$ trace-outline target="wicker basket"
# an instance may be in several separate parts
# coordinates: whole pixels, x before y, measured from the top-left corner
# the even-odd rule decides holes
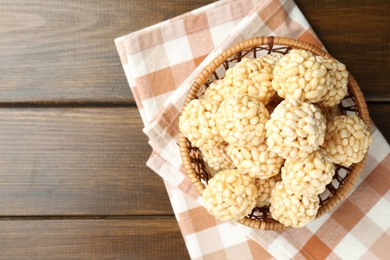
[[[327,57],[331,57],[331,55],[312,45],[304,42],[292,39],[270,36],[272,37],[260,37],[254,38],[241,42],[225,51],[213,60],[198,76],[193,84],[185,102],[185,106],[192,100],[198,98],[204,91],[211,82],[222,77],[227,69],[237,63],[244,57],[249,57],[253,58],[272,53],[280,53],[285,54],[289,52],[291,48],[297,48],[307,50],[317,55],[321,55]],[[336,165],[336,172],[332,182],[326,188],[325,192],[320,195],[320,207],[317,216],[318,217],[329,211],[348,195],[364,166],[365,158],[360,163],[355,164],[348,168],[342,166]],[[210,178],[210,174],[205,165],[197,147],[192,147],[190,142],[180,133],[179,141],[180,151],[187,175],[200,195],[205,188],[205,185]],[[355,113],[369,126],[370,120],[367,107],[362,93],[357,83],[353,77],[349,74],[348,83],[348,91],[347,95],[341,103],[340,107],[343,114]],[[281,230],[287,228],[271,217],[268,207],[262,208],[254,208],[251,214],[238,222],[252,228],[268,230]]]

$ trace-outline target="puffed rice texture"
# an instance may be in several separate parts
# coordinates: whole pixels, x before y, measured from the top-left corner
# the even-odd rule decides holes
[[[274,77],[272,81],[272,85],[280,97],[287,99],[293,99],[313,103],[321,101],[322,97],[327,93],[329,87],[325,84],[330,82],[330,75],[327,70],[327,69],[322,63],[322,59],[317,58],[321,56],[315,56],[309,51],[297,49],[293,49],[287,54],[283,56],[273,70]]]
[[[212,149],[205,149],[201,146],[200,149],[201,153],[204,160],[208,165],[210,167],[217,171],[226,169],[230,169],[234,168],[233,165],[232,161],[228,155],[227,152],[228,144],[224,142],[220,144],[211,148]]]
[[[251,177],[265,179],[279,174],[283,163],[284,159],[280,157],[276,154],[269,150],[266,144],[261,144],[256,146],[246,147],[236,146],[232,144],[228,146],[227,153],[232,160],[234,165],[240,170],[245,173],[248,173]]]
[[[258,57],[257,60],[261,61],[266,63],[273,69],[280,60],[284,55],[279,53],[274,53],[270,54]]]
[[[265,126],[267,139],[266,140],[269,150],[277,154],[284,159],[291,158],[306,158],[309,154],[318,149],[319,145],[323,145],[326,127],[326,120],[319,108],[312,104],[295,100],[284,100],[277,106],[271,115]]]
[[[272,67],[266,62],[261,59],[243,58],[242,60],[226,71],[225,78],[230,78],[232,81],[233,89],[233,93],[238,94],[249,95],[266,105],[275,93],[275,91],[272,87]]]
[[[255,182],[254,182],[258,189],[258,194],[259,194],[256,201],[256,207],[262,207],[269,206],[270,202],[271,194],[271,192],[277,182],[281,180],[281,175],[277,175],[270,178],[264,179],[255,178]]]
[[[372,138],[367,125],[357,115],[340,115],[342,116],[337,116],[327,124],[327,129],[323,146],[334,163],[348,167],[355,163],[361,162],[368,150],[368,148],[372,141]]]
[[[255,205],[258,194],[257,192],[257,188],[253,182],[254,180],[250,176],[242,174],[239,170],[223,170],[218,173],[212,178],[209,180],[208,184],[203,192],[202,197],[206,208],[209,212],[211,214],[223,221],[237,221],[242,219],[251,212]]]
[[[346,70],[346,66],[342,63],[333,58],[329,59],[318,55],[317,59],[322,60],[322,64],[326,67],[330,76],[328,80],[330,82],[326,82],[327,90],[321,99],[320,104],[327,107],[332,107],[338,105],[345,96],[347,92],[348,88],[347,86],[348,82],[348,71]]]
[[[179,122],[179,127],[184,136],[188,138],[192,145],[196,147],[202,147],[205,149],[210,149],[217,145],[221,144],[223,140],[216,125],[216,117],[219,106],[217,102],[215,102],[205,99],[194,99],[185,107],[180,117]]]
[[[272,190],[271,194],[270,205],[270,212],[273,218],[281,223],[287,227],[293,227],[298,228],[304,226],[315,219],[319,208],[319,196],[308,196],[298,195],[293,193],[285,188],[283,182],[277,182]]]
[[[232,94],[233,92],[232,80],[229,78],[223,78],[225,79],[221,79],[213,81],[208,87],[205,91],[203,97],[202,95],[202,99],[210,99],[220,103],[228,96]]]
[[[313,196],[322,193],[325,189],[327,184],[331,183],[335,171],[334,166],[331,160],[323,149],[319,149],[304,159],[296,158],[291,158],[286,160],[281,170],[282,174],[282,178],[285,188],[296,194],[307,196]]]
[[[226,142],[240,146],[249,146],[258,145],[264,142],[265,136],[265,131],[264,126],[269,117],[269,113],[263,104],[251,96],[236,94],[227,98],[221,103],[216,116],[216,121],[220,134]]]

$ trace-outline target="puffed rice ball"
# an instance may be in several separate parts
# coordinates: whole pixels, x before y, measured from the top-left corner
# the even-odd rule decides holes
[[[317,212],[319,208],[319,196],[310,196],[298,195],[293,193],[285,188],[283,182],[277,182],[271,193],[270,205],[270,212],[273,218],[281,223],[287,227],[302,227],[316,218]]]
[[[233,86],[233,93],[238,94],[249,95],[266,105],[275,93],[275,91],[272,87],[272,67],[267,63],[260,59],[254,59],[244,58],[231,68],[226,71],[225,78],[231,78]]]
[[[365,155],[372,140],[372,138],[367,125],[356,115],[343,115],[339,116],[336,116],[333,120],[328,123],[324,142],[323,146],[334,163],[348,167],[355,163],[357,163],[361,161]]]
[[[223,142],[223,138],[220,136],[219,131],[216,125],[216,115],[219,107],[217,102],[212,101],[204,99],[194,99],[185,107],[180,117],[179,122],[179,127],[184,136],[188,138],[192,145],[196,147],[202,147],[205,149],[210,149],[215,146],[220,144]]]
[[[275,67],[273,71],[274,79],[273,77],[272,84],[273,88],[277,91],[278,95],[286,99],[293,99],[313,103],[321,101],[322,97],[327,93],[328,89],[327,82],[329,82],[330,75],[327,70],[327,69],[322,63],[322,59],[308,51],[302,50],[294,49],[282,57],[279,62]]]
[[[254,182],[258,189],[258,194],[259,194],[256,201],[256,207],[260,207],[269,206],[270,202],[271,194],[271,192],[277,182],[281,180],[280,174],[270,178],[264,179],[260,179],[256,178]]]
[[[284,100],[277,106],[271,115],[265,126],[267,139],[266,142],[270,150],[285,159],[290,158],[306,158],[309,154],[318,149],[319,145],[323,145],[326,127],[326,120],[319,108],[312,104],[301,102],[294,100]]]
[[[203,147],[199,147],[204,160],[210,167],[217,171],[226,169],[230,169],[233,168],[232,160],[230,158],[227,153],[228,144],[224,142],[220,144],[211,148],[212,149],[204,149]]]
[[[232,80],[229,78],[223,78],[225,79],[221,79],[213,81],[208,87],[205,91],[203,96],[201,97],[204,99],[210,99],[220,103],[228,96],[232,94],[233,92]]]
[[[269,113],[262,103],[250,96],[236,94],[226,98],[220,105],[216,116],[216,120],[219,131],[224,140],[230,144],[241,146],[247,146],[258,145],[265,141],[265,131],[264,126],[269,117]]]
[[[260,145],[248,147],[244,147],[232,145],[228,145],[227,153],[230,157],[237,168],[238,169],[245,173],[248,173],[251,177],[264,179],[265,178],[269,178],[280,173],[280,170],[284,161],[284,159],[278,156],[274,153],[269,150],[266,144],[260,144]]]
[[[321,99],[320,104],[327,107],[332,107],[338,105],[345,96],[347,92],[348,86],[347,88],[348,80],[348,71],[346,70],[346,66],[342,63],[333,58],[329,59],[319,56],[318,55],[317,59],[322,60],[322,64],[326,67],[330,76],[329,81],[326,85],[327,87],[327,91]]]
[[[218,173],[212,178],[209,180],[208,184],[203,192],[202,196],[206,209],[214,216],[223,221],[236,221],[242,219],[252,211],[256,203],[256,199],[258,195],[257,188],[253,182],[253,180],[250,176],[242,174],[239,170],[223,170]]]
[[[296,158],[291,158],[286,160],[281,170],[282,172],[282,178],[285,188],[297,194],[308,196],[313,196],[322,193],[325,189],[327,184],[331,183],[335,171],[333,163],[324,150],[319,149],[304,159]]]

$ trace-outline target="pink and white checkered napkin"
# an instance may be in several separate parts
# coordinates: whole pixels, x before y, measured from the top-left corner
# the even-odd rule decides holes
[[[154,151],[146,164],[164,179],[174,211],[191,257],[208,259],[295,258],[386,258],[384,245],[390,244],[390,173],[390,147],[373,124],[372,129],[374,140],[369,153],[365,169],[352,195],[331,213],[327,214],[304,228],[279,232],[254,230],[235,223],[221,223],[207,213],[201,205],[201,199],[186,177],[181,164],[181,160],[176,142],[178,118],[187,93],[195,77],[207,64],[223,50],[235,43],[251,37],[266,35],[275,35],[296,38],[322,46],[302,14],[292,0],[224,0],[206,6],[172,19],[116,39],[115,42],[131,89],[145,126],[144,130]]]

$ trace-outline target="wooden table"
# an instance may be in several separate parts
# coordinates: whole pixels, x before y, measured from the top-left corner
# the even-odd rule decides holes
[[[0,253],[0,258],[12,259],[31,258],[36,259],[71,258],[85,259],[100,258],[143,259],[147,258],[170,259],[187,259],[188,255],[162,182],[145,164],[151,151],[141,130],[142,124],[123,72],[113,41],[117,37],[172,17],[211,2],[210,0],[149,0],[84,1],[0,0]],[[359,82],[366,96],[372,117],[389,141],[390,135],[390,120],[387,113],[390,107],[389,74],[389,0],[329,1],[298,0],[297,3],[331,53],[345,63]]]

